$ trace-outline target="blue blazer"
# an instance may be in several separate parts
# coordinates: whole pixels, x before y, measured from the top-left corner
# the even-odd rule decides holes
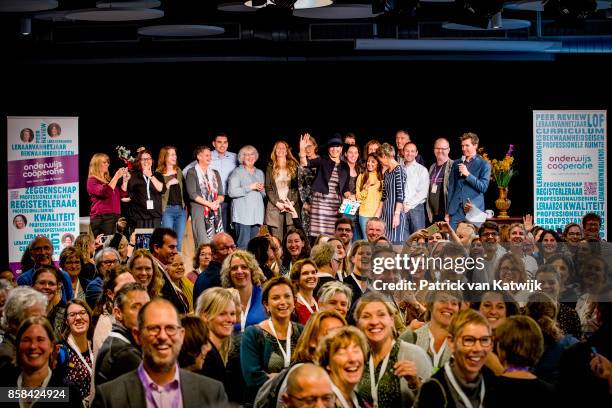
[[[491,174],[491,166],[481,156],[477,155],[467,167],[470,174],[467,178],[460,175],[458,167],[462,162],[458,160],[453,161],[448,189],[448,202],[447,213],[451,216],[458,214],[463,214],[463,207],[469,198],[473,205],[483,211],[485,210],[484,195],[488,188]]]

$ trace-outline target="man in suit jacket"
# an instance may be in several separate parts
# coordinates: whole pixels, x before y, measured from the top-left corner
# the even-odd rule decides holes
[[[436,158],[436,162],[431,165],[429,169],[430,185],[426,205],[428,218],[430,222],[444,221],[445,216],[448,203],[448,194],[450,175],[453,164],[453,160],[449,158],[450,149],[450,145],[447,139],[443,138],[438,138],[434,144],[434,154]]]
[[[491,173],[490,164],[477,154],[479,139],[476,134],[470,132],[462,135],[460,139],[463,155],[462,159],[454,162],[451,171],[449,184],[447,213],[452,228],[456,229],[459,222],[465,218],[465,213],[464,209],[466,204],[470,203],[482,211],[485,211],[484,194],[488,189]]]
[[[163,407],[181,406],[185,408],[220,407],[227,406],[228,400],[222,384],[217,381],[179,368],[177,360],[184,338],[184,329],[181,325],[177,311],[173,304],[164,299],[159,298],[150,302],[141,309],[138,315],[138,328],[133,330],[134,337],[143,350],[143,362],[139,368],[98,387],[92,407],[119,407],[144,408],[152,406]]]

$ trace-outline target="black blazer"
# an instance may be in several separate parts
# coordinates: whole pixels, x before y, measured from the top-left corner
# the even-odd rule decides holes
[[[312,191],[324,194],[329,194],[329,181],[336,163],[329,159],[319,157],[308,161],[307,167],[318,169],[315,179],[312,185]],[[347,163],[343,161],[340,161],[339,168],[339,189],[338,194],[343,196],[345,192],[349,191],[349,183],[350,169]]]
[[[47,387],[68,387],[68,394],[69,402],[36,402],[33,407],[40,408],[52,408],[59,407],[82,408],[82,397],[77,387],[69,386],[65,385],[63,377],[64,372],[60,369],[52,370],[52,374]],[[16,389],[17,385],[17,379],[21,371],[17,367],[7,372],[3,372],[3,381],[0,381],[0,386]],[[18,400],[14,402],[5,402],[0,405],[3,407],[20,407]]]
[[[123,408],[127,407],[134,408],[146,408],[145,392],[139,378],[136,369],[112,381],[97,387],[95,397],[92,406],[98,408],[112,407]],[[221,383],[215,380],[190,372],[186,370],[180,369],[180,380],[183,408],[189,408],[224,407],[228,406],[227,396]]]

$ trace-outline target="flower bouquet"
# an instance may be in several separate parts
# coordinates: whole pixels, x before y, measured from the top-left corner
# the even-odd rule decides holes
[[[132,156],[131,155],[131,151],[125,147],[123,146],[117,146],[116,149],[118,157],[128,168],[128,170],[132,170],[136,162],[136,159]]]
[[[509,209],[511,202],[507,197],[508,195],[508,185],[513,176],[518,173],[513,169],[514,159],[512,155],[514,151],[514,145],[510,144],[507,152],[505,156],[502,160],[490,159],[482,147],[479,151],[484,160],[486,160],[491,166],[491,179],[495,180],[499,190],[499,198],[494,202],[499,212],[498,218],[508,218],[507,210]]]

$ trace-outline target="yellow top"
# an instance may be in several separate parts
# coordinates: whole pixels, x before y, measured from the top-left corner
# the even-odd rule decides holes
[[[362,179],[364,174],[359,175],[356,182],[356,196],[358,201],[360,201],[361,205],[359,209],[359,215],[363,217],[374,217],[377,209],[381,201],[382,197],[381,183],[376,172],[370,172],[368,176],[368,180],[364,190],[360,189]]]

